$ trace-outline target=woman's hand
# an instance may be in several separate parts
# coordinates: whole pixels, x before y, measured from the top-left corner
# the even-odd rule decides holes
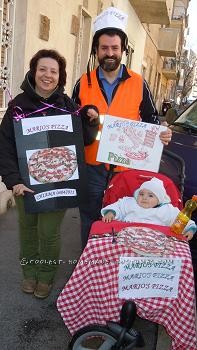
[[[13,195],[19,196],[22,195],[24,196],[25,192],[35,193],[34,192],[34,191],[30,189],[23,184],[16,184],[18,185],[14,185],[13,188]]]
[[[112,212],[109,211],[108,213],[103,216],[102,221],[108,223],[114,220],[115,216]]]
[[[172,135],[172,130],[169,128],[167,128],[167,130],[161,132],[159,136],[161,141],[164,145],[169,145],[167,144],[171,141]],[[166,126],[168,125],[167,122],[163,122],[163,123],[160,124]]]
[[[90,122],[93,121],[93,120],[98,118],[99,116],[99,115],[96,110],[92,108],[88,108],[87,112],[87,116],[89,117]]]

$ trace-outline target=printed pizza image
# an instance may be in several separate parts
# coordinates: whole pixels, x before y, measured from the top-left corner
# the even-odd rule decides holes
[[[29,173],[33,179],[41,183],[48,183],[66,181],[72,176],[76,169],[77,165],[76,153],[67,147],[63,146],[62,147],[58,147],[42,149],[35,152],[30,156],[28,163]]]
[[[150,256],[161,256],[165,254],[169,254],[173,253],[174,244],[166,235],[159,231],[155,230],[151,228],[143,227],[126,227],[120,231],[117,235],[117,242],[122,245],[129,247],[131,247],[133,251],[141,255]]]

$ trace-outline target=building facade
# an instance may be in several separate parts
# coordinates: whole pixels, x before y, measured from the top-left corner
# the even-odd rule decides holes
[[[189,92],[189,96],[187,96],[187,99],[190,101],[195,101],[193,100],[197,99],[197,57],[196,53],[192,50],[189,50],[189,57],[188,62],[191,74],[191,90]]]
[[[187,11],[189,3],[189,0],[177,0],[173,1],[144,1],[144,3],[153,3],[149,14],[147,9],[145,12],[147,17],[142,20],[146,20],[146,24],[143,24],[147,34],[146,39],[143,63],[143,73],[145,78],[148,82],[156,104],[158,111],[161,111],[162,102],[165,100],[174,100],[176,103],[176,92],[180,76],[180,68],[182,52],[185,44],[185,36],[187,35],[188,19]],[[161,15],[155,18],[154,15],[158,12]],[[140,1],[142,7],[142,0],[141,2]]]
[[[163,99],[173,96],[178,74],[178,58],[183,45],[183,35],[188,4],[189,0],[112,0],[25,0],[0,0],[0,39],[1,43],[0,54],[0,118],[3,114],[10,98],[20,92],[20,85],[28,68],[29,61],[33,54],[42,48],[50,48],[58,50],[67,59],[67,84],[65,90],[70,95],[75,82],[86,69],[90,50],[92,35],[92,24],[96,15],[109,6],[116,6],[128,14],[128,21],[127,30],[129,42],[129,55],[123,59],[127,66],[137,72],[143,74],[150,87],[159,110]]]

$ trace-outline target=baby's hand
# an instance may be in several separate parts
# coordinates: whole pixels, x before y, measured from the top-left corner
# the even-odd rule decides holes
[[[187,239],[188,241],[192,239],[194,234],[193,231],[186,231],[188,232],[183,232],[183,234]]]
[[[108,223],[114,220],[115,216],[113,213],[109,211],[105,216],[104,214],[104,218],[103,216],[102,221]]]

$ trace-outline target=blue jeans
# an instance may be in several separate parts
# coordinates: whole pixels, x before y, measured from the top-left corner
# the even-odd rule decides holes
[[[84,248],[87,242],[89,233],[92,223],[100,218],[101,214],[102,203],[104,192],[107,186],[108,175],[108,171],[106,169],[104,164],[98,165],[87,165],[88,191],[85,203],[80,207],[81,227],[81,234],[82,248]]]

